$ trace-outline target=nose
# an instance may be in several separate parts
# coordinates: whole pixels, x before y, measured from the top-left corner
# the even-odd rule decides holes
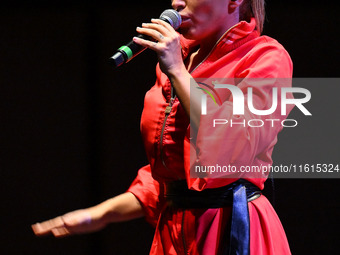
[[[172,5],[173,9],[174,9],[179,12],[185,8],[186,4],[184,0],[172,0]]]

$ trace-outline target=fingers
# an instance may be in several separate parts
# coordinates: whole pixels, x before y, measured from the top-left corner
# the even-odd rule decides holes
[[[57,237],[63,237],[67,236],[71,234],[69,230],[65,227],[60,227],[52,229],[52,231],[51,231],[54,236]]]
[[[136,43],[150,49],[155,51],[158,52],[157,43],[158,42],[154,42],[146,40],[136,37],[135,38],[134,36],[133,41]]]
[[[45,235],[51,233],[52,230],[56,228],[62,227],[65,224],[60,216],[53,219],[32,225],[32,228],[35,234],[38,235]]]
[[[62,216],[60,216],[55,218],[41,223],[37,223],[31,226],[33,231],[35,235],[40,236],[42,236],[47,235],[51,233],[56,237],[62,237],[66,236],[70,234],[70,232],[65,225],[65,223]]]
[[[37,223],[31,226],[34,232],[37,236],[41,236],[53,233],[52,234],[56,237],[62,237],[73,234],[82,233],[86,232],[91,230],[92,217],[89,211],[83,209],[81,210],[74,211],[47,221],[41,223]],[[93,230],[97,226],[92,226]]]
[[[168,31],[173,32],[175,31],[172,26],[168,23],[162,20],[158,19],[152,19],[152,21],[151,19],[152,23],[161,25],[168,30]]]
[[[155,51],[159,51],[160,50],[157,46],[157,42],[165,42],[170,39],[177,35],[177,34],[170,24],[158,19],[152,19],[152,23],[144,23],[143,22],[142,27],[137,27],[137,32],[148,36],[154,39],[156,42],[143,39],[136,37],[132,39],[136,42],[136,43],[148,48],[149,48]]]
[[[136,29],[138,33],[146,35],[152,38],[156,41],[162,42],[161,41],[166,37],[168,37],[168,32],[165,28],[155,24],[143,24],[143,27],[137,27]]]
[[[175,33],[175,31],[171,26],[171,25],[161,20],[157,19],[152,19],[151,22],[153,23],[143,23],[142,26],[144,28],[151,29],[156,31],[164,35],[164,36],[168,36],[172,33]],[[155,39],[157,39],[156,37]]]
[[[178,41],[178,35],[175,30],[171,27],[171,25],[161,20],[157,19],[152,19],[152,23],[143,23],[142,27],[137,27],[137,32],[148,36],[154,39],[155,41],[146,40],[138,37],[134,37],[133,40],[136,43],[155,51],[159,53],[160,53],[165,49],[174,41]]]

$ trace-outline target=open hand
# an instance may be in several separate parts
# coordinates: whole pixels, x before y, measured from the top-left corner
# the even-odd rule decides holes
[[[105,226],[97,222],[95,223],[89,209],[82,209],[84,210],[79,210],[71,212],[61,216],[56,217],[56,218],[32,225],[32,229],[37,236],[46,235],[52,233],[56,237],[62,237],[74,234],[89,233],[100,229]]]

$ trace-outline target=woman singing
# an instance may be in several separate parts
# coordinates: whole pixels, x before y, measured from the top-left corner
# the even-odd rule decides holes
[[[219,165],[231,166],[236,169],[240,169],[244,166],[272,165],[272,151],[282,126],[271,123],[259,128],[254,128],[254,119],[267,119],[284,120],[287,116],[274,111],[266,116],[255,116],[248,106],[244,106],[244,114],[238,115],[233,114],[233,102],[237,100],[228,89],[217,89],[197,80],[201,78],[208,79],[232,79],[246,99],[248,93],[252,92],[252,105],[259,110],[266,110],[272,107],[273,88],[283,86],[278,78],[292,78],[292,65],[289,55],[277,41],[267,36],[261,36],[264,18],[264,0],[172,0],[172,6],[182,16],[182,23],[178,33],[169,24],[157,18],[137,28],[137,32],[152,37],[152,41],[134,38],[134,42],[157,52],[159,63],[156,68],[156,84],[146,93],[141,123],[141,131],[149,163],[138,171],[137,177],[126,192],[93,207],[72,212],[32,226],[36,235],[51,233],[56,237],[95,231],[112,222],[124,221],[143,216],[156,228],[150,254],[202,254],[206,255],[221,254],[282,255],[290,254],[289,246],[282,226],[274,210],[268,201],[261,193],[267,176],[251,176],[232,173],[220,173],[215,176],[207,171],[201,176],[191,175],[196,166]],[[226,125],[212,126],[213,120],[221,118],[230,120]],[[207,114],[202,114],[201,98],[207,95]],[[231,121],[239,123],[252,123],[252,126],[230,126]]]

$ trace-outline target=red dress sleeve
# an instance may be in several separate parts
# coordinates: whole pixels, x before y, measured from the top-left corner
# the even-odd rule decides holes
[[[159,215],[164,203],[163,194],[163,186],[159,184],[156,180],[154,180],[151,174],[151,168],[149,164],[139,169],[137,176],[132,183],[127,191],[135,195],[141,204],[143,208],[145,215],[146,219],[151,225],[156,226]]]

